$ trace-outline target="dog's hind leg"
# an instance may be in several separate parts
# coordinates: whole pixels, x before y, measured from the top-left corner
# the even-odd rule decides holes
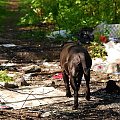
[[[85,95],[86,99],[86,100],[90,100],[90,89],[89,85],[90,79],[90,70],[88,70],[88,74],[86,75],[85,73],[84,75],[86,82],[86,97]]]
[[[64,70],[62,74],[63,74],[63,79],[65,84],[66,92],[66,96],[68,97],[72,97],[69,84],[69,77]]]
[[[77,77],[77,83],[78,91],[79,91],[82,78],[84,72],[82,68],[80,66],[79,69]]]
[[[77,81],[76,77],[72,76],[70,78],[70,82],[71,86],[74,91],[74,103],[73,110],[78,109],[78,90]]]

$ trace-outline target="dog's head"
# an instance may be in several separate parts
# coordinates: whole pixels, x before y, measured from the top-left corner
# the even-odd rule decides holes
[[[94,37],[93,33],[93,29],[91,28],[82,28],[78,34],[77,36],[79,41],[84,44],[89,44],[92,40],[93,42]]]

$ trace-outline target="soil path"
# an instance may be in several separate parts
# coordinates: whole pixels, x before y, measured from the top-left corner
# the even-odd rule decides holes
[[[11,60],[11,58],[13,62],[33,62],[39,60],[43,60],[52,61],[59,58],[59,53],[60,47],[52,44],[52,45],[47,42],[45,44],[43,39],[43,42],[34,42],[34,40],[19,39],[17,36],[23,32],[25,31],[21,31],[17,25],[18,21],[19,22],[21,15],[19,12],[19,7],[20,3],[19,0],[9,0],[7,6],[5,6],[8,11],[10,11],[10,13],[6,18],[3,25],[2,24],[3,32],[0,38],[0,43],[3,44],[9,43],[10,44],[14,44],[18,46],[14,47],[10,47],[8,48],[2,47],[0,45],[0,58],[4,60],[6,59]]]
[[[3,25],[2,26],[2,27],[4,30],[3,34],[0,36],[3,38],[11,39],[12,40],[13,38],[14,40],[17,33],[17,28],[18,30],[17,24],[19,20],[20,15],[18,10],[19,6],[19,0],[8,0],[7,5],[6,4],[5,8],[9,13],[6,17],[6,18]]]
[[[106,93],[104,89],[105,87],[105,83],[101,83],[95,75],[94,74],[94,78],[92,75],[92,79],[90,84],[91,88],[91,96],[93,98],[89,102],[84,99],[80,99],[84,97],[85,85],[85,84],[84,80],[81,86],[80,93],[79,109],[76,112],[71,109],[73,104],[73,100],[68,102],[64,102],[56,104],[49,104],[44,106],[40,106],[31,108],[27,108],[19,110],[1,110],[0,108],[0,119],[3,120],[55,120],[120,120],[120,95],[114,94],[111,95]],[[57,46],[52,45],[52,47],[50,46],[41,46],[41,44],[33,45],[35,44],[28,44],[28,42],[24,42],[21,47],[19,43],[22,42],[15,37],[19,33],[18,28],[16,25],[19,19],[18,19],[20,15],[18,10],[19,6],[19,0],[9,0],[9,4],[5,7],[11,11],[11,15],[7,16],[7,18],[2,26],[4,30],[3,34],[1,36],[0,40],[0,44],[7,43],[14,43],[18,45],[16,47],[8,48],[1,46],[0,47],[0,59],[7,59],[9,63],[10,62],[20,62],[24,64],[24,62],[32,62],[32,63],[36,60],[43,60],[52,61],[56,59],[54,58],[59,58],[59,52],[60,48]],[[37,83],[41,84],[43,81],[47,80],[51,83],[50,79],[50,75],[40,75],[42,76],[37,76],[33,77],[32,81],[30,81],[32,85],[36,85]],[[54,80],[57,87],[56,89],[63,90],[64,92],[64,86],[63,81],[59,80]],[[98,73],[101,78],[105,80],[104,76],[102,73]],[[0,90],[4,90],[1,87]],[[119,84],[120,86],[120,81]]]

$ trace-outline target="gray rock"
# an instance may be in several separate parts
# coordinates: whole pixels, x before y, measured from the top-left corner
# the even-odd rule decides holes
[[[42,114],[41,113],[41,117],[47,117],[51,115],[51,113],[50,112],[46,112]]]
[[[21,77],[17,79],[16,79],[15,83],[19,86],[29,86],[29,85],[26,81],[23,76]]]
[[[40,66],[36,65],[32,65],[30,66],[25,67],[21,68],[23,69],[25,73],[30,73],[37,72],[41,72],[41,70]]]

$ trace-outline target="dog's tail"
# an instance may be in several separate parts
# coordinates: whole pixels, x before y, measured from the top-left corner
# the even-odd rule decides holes
[[[89,70],[86,65],[85,54],[83,53],[81,53],[79,54],[81,62],[83,69],[84,72],[87,76],[88,74],[88,72]]]

